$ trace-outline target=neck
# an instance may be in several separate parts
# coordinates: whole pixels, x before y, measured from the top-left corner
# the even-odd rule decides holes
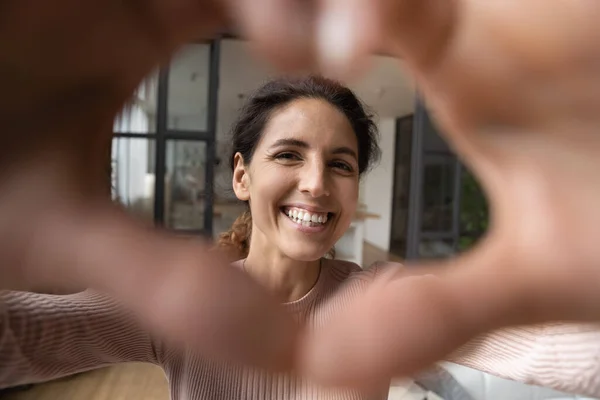
[[[244,263],[245,271],[260,284],[271,292],[282,302],[289,302],[298,300],[308,293],[318,280],[320,272],[320,260],[310,261],[306,262],[302,261],[293,260],[277,252],[266,252],[251,245],[250,251]]]

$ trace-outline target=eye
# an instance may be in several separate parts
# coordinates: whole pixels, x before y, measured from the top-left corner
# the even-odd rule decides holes
[[[331,166],[334,168],[342,170],[346,172],[354,172],[354,168],[352,166],[345,162],[341,161],[335,161],[331,163]]]
[[[299,155],[291,152],[283,152],[278,154],[273,158],[280,160],[285,160],[294,161],[299,160],[301,159]]]

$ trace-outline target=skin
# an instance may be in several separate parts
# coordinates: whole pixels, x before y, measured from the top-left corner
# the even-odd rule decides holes
[[[238,199],[250,202],[253,223],[249,253],[245,263],[246,270],[254,279],[284,302],[299,300],[313,287],[320,273],[320,260],[334,245],[349,227],[357,206],[359,182],[356,136],[346,116],[326,101],[311,99],[298,99],[274,111],[265,128],[251,161],[245,163],[240,153],[235,154],[235,166],[233,178],[233,187]],[[298,225],[281,212],[281,207],[291,205],[301,208],[312,207],[324,212],[330,212],[335,215],[329,219],[321,232],[305,233],[299,230]]]
[[[317,379],[360,385],[380,376],[408,373],[439,358],[476,334],[505,325],[561,319],[596,321],[600,310],[598,231],[600,226],[600,185],[596,175],[600,168],[598,61],[600,57],[600,6],[596,0],[503,0],[318,0],[302,2],[278,0],[201,1],[197,0],[105,1],[58,0],[51,3],[10,0],[2,2],[0,25],[0,83],[6,94],[0,101],[0,122],[5,140],[0,150],[0,262],[0,281],[5,288],[27,288],[63,284],[106,288],[131,306],[142,319],[173,340],[194,342],[200,349],[226,352],[231,346],[226,332],[247,332],[237,354],[264,364],[276,364],[291,353],[286,350],[293,341],[293,326],[277,311],[276,302],[240,273],[224,266],[226,262],[201,244],[176,239],[138,225],[110,206],[101,182],[111,135],[112,119],[143,77],[185,41],[210,35],[228,19],[253,41],[257,52],[283,70],[320,68],[340,74],[365,64],[366,55],[377,50],[404,59],[452,145],[483,184],[492,207],[492,225],[488,235],[477,248],[459,258],[433,265],[437,278],[402,283],[401,274],[383,275],[352,309],[305,342],[303,364]],[[373,345],[374,335],[409,318],[412,327]],[[229,302],[230,315],[211,313],[212,306]],[[379,361],[363,362],[374,352],[382,355]],[[440,336],[423,337],[422,331],[434,329]],[[339,365],[342,348],[353,349]],[[353,331],[354,326],[372,326],[372,330]],[[203,335],[208,325],[218,334]],[[338,332],[359,332],[353,337]]]

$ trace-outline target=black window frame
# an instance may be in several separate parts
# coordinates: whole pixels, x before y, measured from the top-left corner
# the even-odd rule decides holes
[[[158,73],[155,131],[151,133],[113,132],[113,139],[148,139],[154,141],[155,151],[154,173],[156,177],[154,185],[154,223],[158,226],[165,226],[165,180],[157,178],[166,176],[166,152],[167,142],[180,140],[189,141],[200,141],[206,143],[206,158],[204,218],[204,228],[197,230],[175,230],[179,233],[187,234],[212,236],[213,224],[214,194],[214,173],[216,161],[216,137],[217,121],[221,38],[210,40],[200,40],[192,42],[188,44],[208,44],[210,48],[208,93],[207,124],[206,129],[192,130],[168,129],[168,102],[170,65],[164,65],[159,68]]]

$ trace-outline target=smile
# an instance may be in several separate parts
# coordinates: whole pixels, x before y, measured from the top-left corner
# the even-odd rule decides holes
[[[313,212],[299,208],[295,207],[284,207],[281,212],[291,220],[297,224],[304,227],[321,227],[325,225],[332,215],[332,213],[324,212]]]

